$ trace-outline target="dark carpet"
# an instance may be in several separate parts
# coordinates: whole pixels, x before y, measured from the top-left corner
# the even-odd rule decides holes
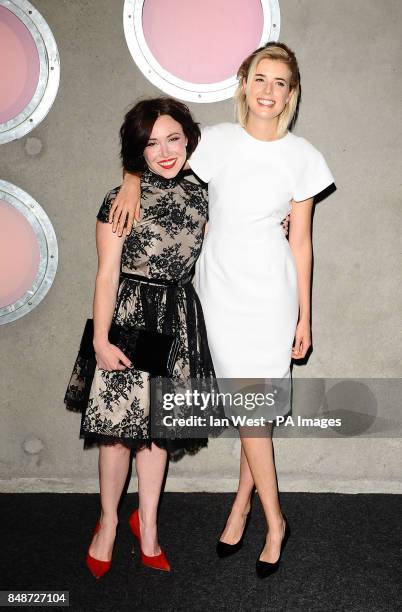
[[[98,514],[99,496],[83,494],[0,494],[0,523],[3,529],[1,544],[0,590],[69,590],[71,610],[92,612],[105,611],[211,611],[321,611],[395,611],[401,609],[401,540],[402,496],[287,493],[281,495],[282,507],[288,518],[292,532],[278,573],[264,580],[256,578],[254,566],[264,538],[264,521],[258,497],[254,501],[251,520],[243,549],[231,558],[221,560],[215,556],[215,540],[224,524],[233,494],[196,494],[164,493],[159,520],[160,541],[172,566],[171,574],[152,570],[139,564],[138,548],[131,554],[133,540],[126,520],[137,504],[137,496],[132,494],[125,496],[120,513],[120,522],[111,571],[99,582],[91,576],[84,563],[85,555]]]

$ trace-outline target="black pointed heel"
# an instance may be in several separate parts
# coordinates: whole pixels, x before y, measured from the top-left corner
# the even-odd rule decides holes
[[[256,565],[256,573],[259,578],[265,578],[277,572],[279,568],[280,564],[281,557],[285,547],[290,535],[290,529],[287,519],[286,523],[284,535],[281,545],[280,553],[278,559],[275,563],[271,563],[263,561],[257,558]],[[265,545],[265,541],[260,554],[260,556]]]
[[[250,517],[250,512],[249,512],[246,519],[242,535],[240,539],[237,543],[233,544],[229,544],[218,540],[216,546],[216,552],[219,558],[225,558],[230,556],[236,553],[242,548],[245,534],[249,523]]]

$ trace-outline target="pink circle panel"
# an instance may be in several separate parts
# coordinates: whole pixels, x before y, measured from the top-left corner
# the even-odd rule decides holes
[[[24,110],[33,97],[38,85],[40,69],[40,60],[35,42],[27,27],[13,12],[0,5],[0,123],[5,123],[15,117]]]
[[[38,273],[40,260],[40,250],[38,240],[32,227],[23,214],[1,199],[0,201],[0,308],[10,305],[20,299],[31,287]]]
[[[178,78],[194,83],[216,83],[232,77],[245,57],[259,45],[263,31],[264,17],[260,0],[185,0],[144,0],[142,19],[144,36],[148,46],[155,58],[163,68]]]

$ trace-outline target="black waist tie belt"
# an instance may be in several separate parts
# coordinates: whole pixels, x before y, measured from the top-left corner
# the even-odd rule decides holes
[[[125,272],[121,272],[119,277],[140,282],[148,284],[155,285],[170,287],[181,287],[187,284],[191,281],[190,275],[178,280],[171,280],[155,278],[150,278],[139,275],[129,273]]]

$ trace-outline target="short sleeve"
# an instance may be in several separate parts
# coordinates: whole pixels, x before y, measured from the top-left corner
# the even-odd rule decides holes
[[[296,201],[302,201],[310,198],[318,194],[329,186],[334,183],[334,179],[328,166],[322,154],[316,148],[303,138],[300,138],[301,149],[298,156],[299,161],[296,165],[293,180],[293,199]]]
[[[230,144],[231,136],[234,124],[225,123],[212,126],[208,126],[202,129],[201,138],[195,150],[188,161],[189,164],[194,173],[204,182],[209,182],[217,173],[223,164],[225,159],[225,151]]]
[[[104,223],[109,223],[109,213],[112,205],[121,187],[116,187],[107,193],[98,212],[97,217],[98,220]]]

